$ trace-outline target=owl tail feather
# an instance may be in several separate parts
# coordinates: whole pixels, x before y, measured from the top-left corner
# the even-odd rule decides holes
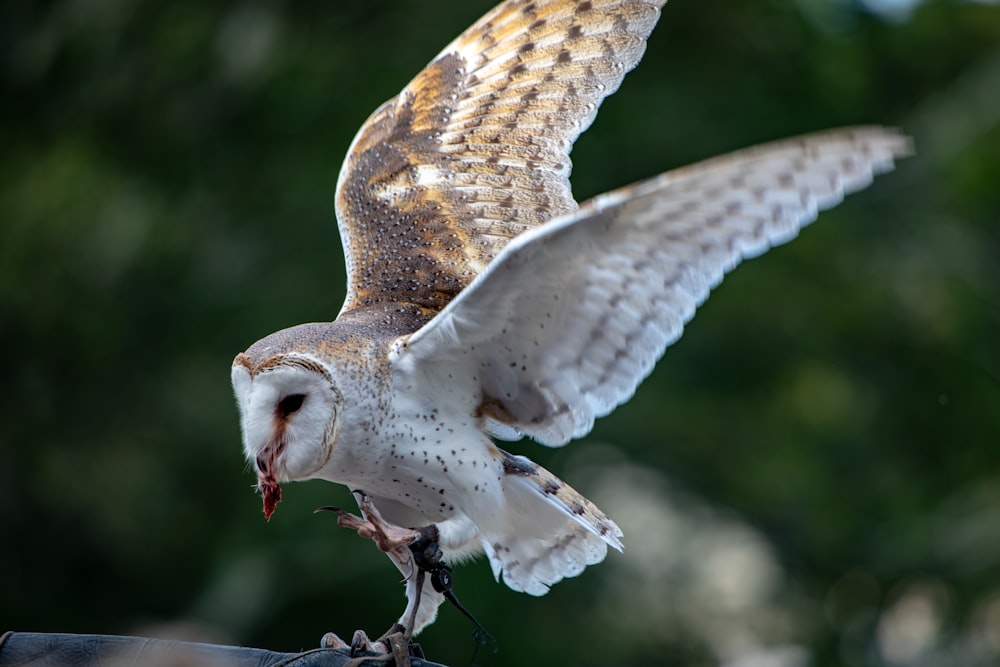
[[[502,484],[506,506],[499,522],[482,531],[482,543],[495,577],[513,589],[536,596],[545,594],[550,586],[564,578],[579,575],[586,566],[596,564],[604,559],[609,545],[620,551],[622,534],[617,525],[592,503],[548,471],[526,458],[498,450],[503,461],[504,474]]]

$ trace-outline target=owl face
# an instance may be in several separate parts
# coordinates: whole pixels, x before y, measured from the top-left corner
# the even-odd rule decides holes
[[[325,368],[314,360],[296,355],[281,355],[253,370],[238,362],[233,366],[232,381],[240,412],[244,451],[248,461],[254,466],[262,489],[280,482],[308,479],[314,476],[328,461],[336,444],[341,397]]]

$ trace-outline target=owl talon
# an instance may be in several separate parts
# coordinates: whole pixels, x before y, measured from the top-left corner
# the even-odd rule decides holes
[[[350,654],[352,658],[362,657],[373,653],[383,655],[388,653],[388,648],[385,643],[380,641],[372,642],[363,630],[359,629],[354,633],[350,647]]]
[[[351,647],[347,643],[336,634],[332,632],[328,632],[321,637],[320,648],[333,649],[346,649]]]

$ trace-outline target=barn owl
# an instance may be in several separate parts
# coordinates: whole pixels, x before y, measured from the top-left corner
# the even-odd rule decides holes
[[[443,597],[436,589],[422,591],[412,554],[419,548],[433,563],[453,564],[484,552],[496,578],[515,590],[538,596],[622,546],[622,533],[613,521],[572,487],[524,456],[508,453],[495,442],[532,438],[543,445],[561,446],[590,432],[596,420],[628,400],[713,287],[740,261],[794,237],[800,228],[910,152],[909,140],[894,130],[871,126],[833,130],[746,149],[665,173],[578,204],[570,191],[570,153],[574,140],[592,123],[600,103],[638,62],[665,0],[506,0],[472,25],[364,123],[349,149],[336,185],[336,211],[347,267],[347,298],[335,321],[299,325],[268,335],[235,357],[231,376],[240,412],[245,455],[256,470],[268,518],[280,498],[280,483],[317,478],[345,485],[356,492],[362,516],[341,513],[340,522],[377,542],[407,576],[407,607],[400,621],[413,633],[433,621]]]

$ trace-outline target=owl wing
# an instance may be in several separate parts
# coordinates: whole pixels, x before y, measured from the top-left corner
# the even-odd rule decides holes
[[[554,217],[577,209],[569,184],[571,143],[591,124],[601,100],[618,88],[625,74],[639,62],[664,0],[507,0],[479,20],[436,57],[402,92],[375,111],[356,135],[338,179],[336,205],[348,271],[348,292],[344,311],[380,303],[412,303],[436,313],[458,294],[513,237]]]
[[[893,159],[910,153],[910,141],[895,131],[876,127],[839,130],[763,145],[686,167],[591,199],[575,212],[551,221],[513,240],[474,282],[431,321],[397,346],[393,360],[397,373],[407,373],[427,391],[449,391],[470,401],[469,409],[481,418],[484,428],[497,438],[514,439],[526,434],[544,444],[559,445],[590,432],[594,421],[628,399],[714,286],[742,259],[761,254],[772,246],[789,240],[820,211],[840,202],[844,194],[868,186],[874,174],[892,169]]]

